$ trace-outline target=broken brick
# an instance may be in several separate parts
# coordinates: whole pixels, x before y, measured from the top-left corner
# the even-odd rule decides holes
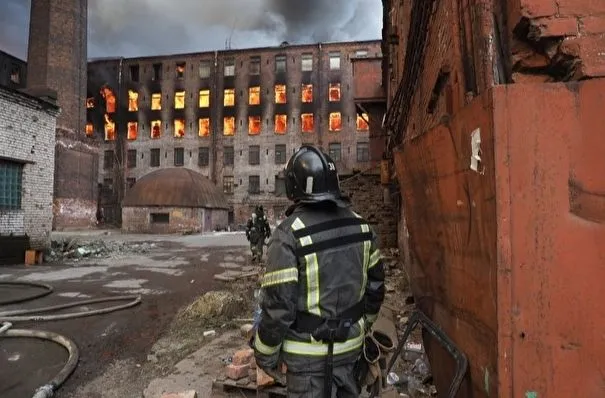
[[[537,18],[531,21],[531,25],[529,37],[535,40],[547,37],[555,37],[574,36],[578,34],[578,22],[576,18],[568,17],[570,18],[559,18],[553,17],[551,18]]]
[[[581,59],[581,73],[579,77],[600,77],[605,76],[605,55],[600,49],[605,48],[605,36],[586,36],[582,37],[565,40],[560,47],[563,54],[564,54]]]
[[[250,365],[249,364],[241,365],[237,365],[229,364],[226,368],[226,375],[229,379],[234,380],[239,380],[243,378],[248,376],[248,370],[250,369]]]
[[[531,18],[550,16],[557,14],[557,8],[555,0],[543,0],[539,1],[531,0],[521,0],[521,12],[524,17]]]
[[[232,364],[236,366],[244,365],[249,364],[254,356],[254,351],[251,349],[245,349],[235,352],[235,353],[232,358]]]
[[[605,33],[605,16],[588,16],[581,19],[580,23],[581,31],[587,34],[594,34]]]
[[[257,378],[257,386],[261,387],[268,386],[275,384],[275,380],[270,376],[265,373],[261,368],[257,367],[256,372],[257,370],[256,380]]]
[[[197,392],[193,390],[188,390],[190,391],[186,391],[178,393],[172,393],[164,394],[160,397],[162,398],[197,398]]]

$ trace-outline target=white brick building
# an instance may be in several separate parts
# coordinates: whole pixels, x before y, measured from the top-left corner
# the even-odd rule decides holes
[[[52,210],[55,154],[55,134],[56,118],[60,109],[51,103],[0,85],[0,256],[14,250],[9,237],[28,235],[32,249],[40,249],[49,246],[53,214]]]

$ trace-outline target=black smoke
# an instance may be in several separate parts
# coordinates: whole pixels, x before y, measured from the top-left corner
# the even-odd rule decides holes
[[[283,40],[295,44],[335,41],[378,39],[380,35],[382,8],[381,0],[123,0],[89,0],[88,57],[124,56],[128,57],[149,55],[204,51],[222,49],[229,44],[231,48],[279,45]],[[28,29],[30,0],[1,0],[3,9],[0,13],[0,48],[25,58]]]

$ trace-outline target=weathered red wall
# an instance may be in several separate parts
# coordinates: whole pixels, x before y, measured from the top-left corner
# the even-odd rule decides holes
[[[557,84],[525,84],[495,87],[475,100],[452,119],[411,141],[395,154],[413,253],[411,268],[412,286],[419,308],[431,316],[469,357],[471,372],[458,397],[540,397],[557,398],[605,396],[605,320],[601,307],[605,300],[605,224],[605,114],[602,109],[605,98],[605,79],[579,83]],[[446,391],[452,372],[448,355],[427,337],[426,343],[439,391]],[[482,159],[477,172],[470,170],[471,132],[480,128]]]

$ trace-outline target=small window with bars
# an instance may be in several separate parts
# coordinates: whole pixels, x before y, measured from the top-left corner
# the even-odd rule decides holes
[[[249,164],[252,165],[259,165],[260,163],[260,146],[256,145],[253,145],[249,147]]]
[[[23,164],[0,159],[0,210],[17,210],[21,209],[22,195]]]
[[[130,168],[136,168],[137,164],[137,151],[135,150],[128,150],[127,155],[127,167]]]
[[[201,147],[199,148],[198,161],[198,165],[201,167],[205,167],[209,166],[209,148],[207,147]]]
[[[225,166],[233,166],[234,164],[234,150],[233,146],[225,146],[224,149],[223,157],[223,161]]]
[[[174,151],[174,166],[178,166],[177,167],[185,165],[184,164],[184,148],[175,148]]]
[[[155,148],[150,150],[150,167],[160,167],[160,150],[159,148]]]
[[[223,179],[223,192],[226,194],[233,194],[234,190],[234,176],[224,176]]]
[[[287,155],[286,150],[286,145],[284,144],[277,144],[275,147],[275,164],[285,164]]]

